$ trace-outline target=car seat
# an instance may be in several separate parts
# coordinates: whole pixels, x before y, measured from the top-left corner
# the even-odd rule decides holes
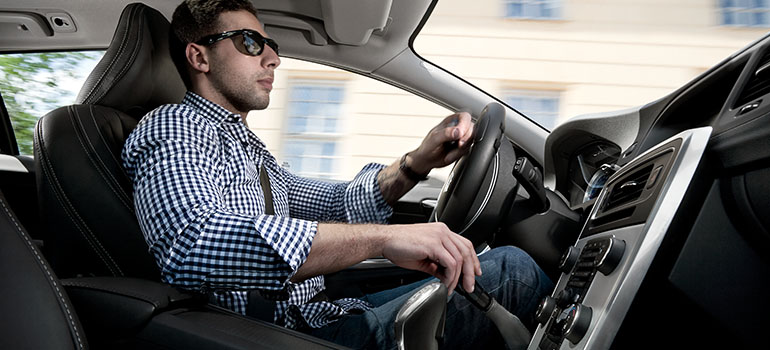
[[[3,312],[3,321],[0,327],[0,349],[85,349],[89,347],[82,326],[63,287],[42,255],[10,208],[2,192],[0,192],[0,276],[3,282],[0,288],[0,308]]]
[[[131,182],[123,170],[120,153],[125,140],[145,113],[164,103],[179,103],[186,90],[168,54],[169,23],[161,13],[143,4],[135,3],[127,6],[122,13],[114,36],[103,57],[86,80],[77,98],[77,104],[59,108],[42,117],[35,128],[35,155],[39,205],[44,227],[45,252],[60,277],[89,276],[125,276],[161,280],[156,263],[148,251],[134,212]]]

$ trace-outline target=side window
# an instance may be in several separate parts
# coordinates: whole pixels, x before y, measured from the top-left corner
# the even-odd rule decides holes
[[[546,20],[561,19],[562,0],[503,0],[505,8],[505,18],[518,19],[531,19]]]
[[[770,1],[766,0],[719,0],[719,8],[721,15],[721,24],[727,26],[767,27],[770,26]]]
[[[84,80],[102,56],[104,51],[87,51],[85,52],[60,52],[9,54],[0,55],[0,91],[9,115],[20,153],[29,155],[33,154],[33,132],[34,126],[38,119],[50,111],[61,106],[74,103],[75,99]]]
[[[286,125],[284,129],[283,153],[284,165],[296,174],[307,177],[333,179],[341,177],[340,170],[340,163],[339,142],[343,135],[343,106],[345,90],[343,83],[338,81],[318,80],[290,80],[288,97],[286,104]]]
[[[266,110],[249,112],[248,125],[265,144],[278,161],[291,172],[305,177],[338,180],[350,180],[367,164],[374,162],[388,165],[397,160],[405,153],[416,149],[428,131],[453,112],[434,103],[388,84],[352,73],[321,65],[281,57],[281,65],[275,72],[275,80],[269,106]],[[451,170],[447,167],[443,169],[435,169],[429,176],[443,180]]]
[[[558,125],[559,107],[560,98],[558,91],[524,90],[508,90],[503,93],[503,100],[510,106],[514,106],[517,110],[548,130],[552,130]]]

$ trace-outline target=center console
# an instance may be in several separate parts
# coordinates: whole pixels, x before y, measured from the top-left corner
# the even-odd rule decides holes
[[[538,327],[528,348],[532,350],[573,349],[608,349],[612,343],[680,204],[700,162],[712,131],[710,127],[687,130],[657,145],[634,159],[610,177],[593,206],[577,242],[563,256],[560,263],[561,275],[553,294],[544,298],[537,310]]]

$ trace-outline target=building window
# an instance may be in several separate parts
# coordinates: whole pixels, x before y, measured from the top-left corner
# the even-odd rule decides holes
[[[344,96],[344,87],[340,82],[330,81],[292,81],[290,85],[289,98],[287,105],[287,118],[282,152],[284,166],[297,175],[314,178],[335,179],[340,177],[341,159],[339,152],[339,142],[342,136],[341,113]]]
[[[553,130],[557,126],[559,111],[559,93],[550,91],[524,90],[508,90],[503,95],[504,102],[543,127],[549,130]]]
[[[766,27],[770,26],[770,0],[720,0],[721,24],[728,26],[739,26]]]
[[[561,19],[561,0],[504,0],[506,18],[527,19]]]

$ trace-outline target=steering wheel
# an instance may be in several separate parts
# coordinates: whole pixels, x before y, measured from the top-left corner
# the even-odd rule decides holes
[[[504,131],[505,108],[495,101],[485,106],[475,126],[475,132],[470,152],[456,162],[440,193],[431,220],[444,222],[451,231],[461,234],[471,225],[465,221],[483,183],[486,174],[499,149]]]

